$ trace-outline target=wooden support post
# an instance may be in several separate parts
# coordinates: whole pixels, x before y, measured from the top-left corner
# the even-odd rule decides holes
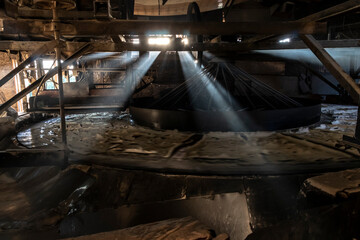
[[[37,72],[38,76],[43,76],[45,74],[43,68],[43,64],[42,59],[38,59],[37,62]]]
[[[30,85],[28,87],[17,94],[0,106],[0,114],[29,93],[37,88],[40,84],[40,83],[49,79],[59,72],[57,67],[52,69],[49,72],[38,79]],[[60,65],[64,68],[68,66],[74,62],[87,51],[90,49],[90,45],[87,44],[83,46],[76,52]]]
[[[36,74],[36,70],[38,69],[35,69],[35,62],[39,61],[37,60],[35,61],[30,64],[30,68],[32,68],[28,77],[30,83],[30,79],[37,79]],[[40,75],[38,76],[40,76],[44,75],[42,74]]]
[[[26,88],[25,85],[25,81],[23,72],[20,72],[19,77],[21,90],[25,89]],[[26,96],[23,99],[23,111],[26,112],[28,108],[28,102]]]
[[[359,101],[360,92],[360,88],[355,82],[327,52],[311,35],[301,35],[301,37],[304,42],[309,48],[318,58],[328,70],[337,80],[344,88],[344,89],[348,91],[350,95],[356,103]]]
[[[11,79],[28,65],[42,55],[47,52],[51,50],[56,46],[56,42],[54,41],[50,41],[52,42],[47,43],[34,52],[33,52],[31,56],[25,60],[9,73],[0,80],[0,87],[2,86]]]

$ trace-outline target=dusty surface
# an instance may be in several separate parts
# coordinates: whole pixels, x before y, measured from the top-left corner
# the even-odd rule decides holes
[[[251,165],[259,166],[265,164],[290,165],[307,164],[311,163],[322,164],[336,163],[344,161],[355,161],[359,155],[358,151],[353,148],[347,149],[338,146],[344,134],[352,136],[355,128],[357,108],[353,106],[329,105],[323,105],[321,122],[311,126],[276,132],[213,132],[194,135],[192,132],[181,132],[174,130],[159,131],[135,125],[127,112],[117,113],[104,113],[76,114],[67,116],[67,128],[69,147],[72,153],[78,156],[100,156],[104,159],[115,159],[119,162],[124,161],[123,165],[132,164],[131,160],[139,166],[143,163],[148,164],[156,160],[157,167],[163,164],[164,168],[195,168],[187,165],[195,163],[204,164],[208,167],[217,164],[227,164],[227,168],[238,168]],[[19,133],[17,137],[20,143],[29,148],[38,147],[53,147],[60,142],[59,131],[59,119],[55,118],[37,124]],[[198,138],[194,142],[192,138]]]
[[[62,216],[66,215],[70,207],[70,202],[75,200],[84,193],[94,180],[79,169],[75,168],[69,168],[65,171],[61,171],[58,167],[42,167],[40,168],[35,167],[31,168],[13,168],[0,170],[0,230],[13,229],[33,228],[40,224],[43,227],[54,225]]]
[[[192,216],[213,229],[218,234],[225,232],[235,239],[238,233],[248,235],[247,229],[260,229],[294,217],[298,214],[297,203],[299,190],[307,176],[284,175],[280,177],[243,176],[239,177],[229,176],[207,177],[153,173],[141,171],[127,171],[119,169],[98,166],[106,163],[127,165],[152,168],[197,170],[206,173],[232,173],[250,166],[256,166],[255,173],[265,169],[276,170],[284,166],[291,165],[297,169],[306,166],[312,167],[316,165],[324,172],[328,163],[338,163],[337,167],[345,166],[348,161],[358,162],[358,151],[352,148],[337,147],[343,134],[353,135],[357,110],[356,107],[328,105],[323,107],[322,122],[312,126],[278,132],[232,133],[217,132],[197,134],[189,132],[167,131],[159,131],[134,125],[128,113],[100,113],[67,115],[69,147],[71,151],[70,157],[79,156],[92,160],[96,157],[100,157],[92,166],[80,165],[71,165],[65,170],[55,167],[1,169],[0,175],[0,238],[11,236],[15,239],[24,239],[25,228],[31,230],[32,239],[53,239],[57,237],[71,237],[126,228],[141,224],[172,218]],[[59,119],[55,118],[38,123],[20,132],[17,137],[21,144],[29,148],[55,148],[60,141],[59,132]],[[154,213],[162,214],[161,219],[153,219]],[[34,230],[46,235],[34,237]],[[214,224],[217,220],[222,224]]]
[[[330,195],[330,196],[335,197],[339,194],[341,194],[346,197],[351,195],[360,193],[360,169],[350,169],[344,171],[329,173],[324,174],[307,179],[305,183],[307,185],[317,189],[317,190]]]
[[[97,166],[72,165],[63,171],[57,167],[37,167],[0,169],[0,188],[2,193],[0,197],[0,239],[54,239],[72,237],[116,230],[173,218],[180,218],[191,216],[210,228],[214,231],[212,236],[225,232],[232,236],[240,236],[244,237],[250,232],[250,228],[242,177],[209,177],[163,174],[138,171],[127,171],[114,168],[108,168]]]
[[[177,240],[209,240],[214,239],[211,233],[211,229],[205,226],[197,220],[187,217],[189,218],[175,219],[171,219],[153,223],[145,224],[125,229],[109,232],[100,233],[96,234],[66,239],[67,240],[83,240],[112,239],[135,240],[158,240],[162,239]]]

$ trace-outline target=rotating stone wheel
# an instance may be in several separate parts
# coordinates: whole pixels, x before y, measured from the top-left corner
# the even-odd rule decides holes
[[[74,9],[76,6],[76,2],[72,0],[37,0],[33,0],[33,7],[41,9],[52,10],[54,5],[53,6],[54,1],[56,1],[56,7],[57,9],[70,10]]]
[[[177,129],[183,131],[233,131],[238,132],[243,131],[247,132],[254,131],[271,131],[294,128],[319,122],[321,114],[321,105],[317,100],[291,98],[267,85],[241,69],[229,63],[213,62],[199,70],[191,77],[175,88],[156,99],[148,98],[140,98],[134,99],[130,108],[130,112],[136,123],[153,128],[164,129]]]

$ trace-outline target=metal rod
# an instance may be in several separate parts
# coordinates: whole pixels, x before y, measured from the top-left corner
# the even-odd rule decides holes
[[[62,143],[65,151],[64,160],[64,165],[67,165],[68,161],[67,150],[67,146],[66,125],[65,115],[64,102],[64,93],[63,89],[62,72],[61,58],[60,37],[60,33],[58,25],[59,24],[59,20],[57,12],[57,2],[53,0],[53,8],[52,10],[53,14],[53,18],[54,38],[57,43],[58,43],[55,49],[57,63],[58,69],[57,68],[59,91],[59,99],[60,115],[61,123],[60,128],[62,136]]]

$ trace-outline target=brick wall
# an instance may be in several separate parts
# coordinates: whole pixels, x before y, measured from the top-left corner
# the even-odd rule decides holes
[[[9,57],[15,58],[15,56],[13,55],[8,55],[10,54],[4,52],[0,52],[0,78],[2,78],[3,77],[13,69],[12,66],[11,58]],[[6,100],[7,100],[16,94],[16,91],[14,79],[12,79],[0,88],[0,95],[2,95],[3,96],[5,96]],[[14,104],[12,107],[18,110],[17,105],[18,104]],[[1,104],[3,100],[2,100],[1,96],[0,96],[0,102]]]

